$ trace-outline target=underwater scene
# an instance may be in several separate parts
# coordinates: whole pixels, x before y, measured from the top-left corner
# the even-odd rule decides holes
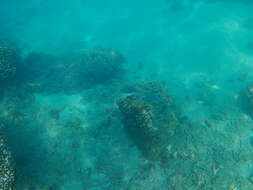
[[[0,190],[253,190],[253,0],[248,0],[129,0],[125,1],[109,0],[0,0]]]

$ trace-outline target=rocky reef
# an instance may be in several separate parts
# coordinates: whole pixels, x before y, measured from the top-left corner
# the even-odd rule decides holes
[[[4,138],[0,132],[0,189],[3,190],[10,190],[12,189],[12,185],[14,181],[15,177],[14,176],[14,170],[12,157]]]
[[[122,66],[125,61],[124,57],[119,53],[117,51],[111,50],[93,50],[83,55],[80,65],[81,69],[82,67],[80,74],[82,79],[83,78],[94,84],[99,83],[104,83],[113,79],[120,76],[121,73],[122,75]]]
[[[0,82],[11,80],[15,75],[17,70],[19,59],[18,51],[13,47],[8,42],[0,41]]]
[[[26,67],[27,72],[26,77],[30,83],[32,88],[35,87],[37,91],[51,93],[63,92],[69,94],[77,93],[85,89],[93,87],[97,85],[101,85],[108,84],[113,81],[121,78],[124,70],[122,65],[126,62],[124,57],[121,54],[114,50],[103,50],[96,49],[85,52],[79,53],[67,53],[62,55],[56,56],[49,55],[42,53],[31,52],[24,60],[24,64],[28,67]],[[43,67],[45,69],[40,69]]]
[[[172,100],[166,92],[166,88],[158,82],[150,82],[148,83],[143,83],[137,86],[136,92],[118,101],[118,106],[122,114],[124,127],[128,135],[135,143],[138,148],[143,154],[146,159],[150,161],[159,161],[167,164],[170,155],[167,148],[169,144],[169,140],[175,129],[180,126],[179,117]]]
[[[253,105],[253,84],[250,85],[249,84],[246,90],[246,95],[250,104]]]

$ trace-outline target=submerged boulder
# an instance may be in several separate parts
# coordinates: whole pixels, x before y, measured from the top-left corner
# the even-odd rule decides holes
[[[73,53],[56,56],[49,55],[42,53],[32,53],[25,58],[24,61],[26,68],[28,74],[26,76],[33,85],[30,86],[35,87],[40,91],[43,91],[49,93],[56,93],[60,92],[74,94],[72,93],[77,93],[85,89],[95,87],[93,86],[100,85],[111,84],[113,81],[121,78],[124,70],[123,65],[125,62],[125,58],[121,54],[114,50],[105,50],[96,49],[85,52],[79,53]]]
[[[14,170],[12,157],[7,145],[6,144],[6,143],[3,136],[0,133],[0,189],[3,190],[11,190],[15,178],[14,175]]]
[[[124,98],[118,101],[118,106],[122,114],[124,127],[128,135],[135,143],[138,148],[143,154],[146,159],[150,161],[159,161],[163,163],[167,164],[170,156],[168,149],[170,138],[173,134],[175,129],[180,125],[178,112],[176,110],[173,102],[169,95],[168,96],[164,87],[158,83],[151,82],[139,85],[135,93]]]
[[[0,82],[7,81],[11,80],[15,75],[16,73],[19,60],[19,56],[16,49],[12,47],[9,43],[0,41]]]
[[[122,66],[125,61],[124,57],[119,53],[117,51],[111,50],[93,50],[83,55],[81,60],[79,70],[80,68],[80,77],[85,79],[83,80],[95,84],[100,84],[109,81],[118,77],[122,74]]]

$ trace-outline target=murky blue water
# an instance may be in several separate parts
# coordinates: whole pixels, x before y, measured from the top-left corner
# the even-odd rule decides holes
[[[5,138],[13,159],[16,180],[11,186],[16,190],[133,190],[209,190],[213,189],[226,190],[253,190],[253,173],[252,120],[253,94],[251,90],[253,78],[253,2],[249,0],[159,0],[155,1],[77,0],[53,0],[49,1],[35,0],[20,1],[11,0],[0,2],[0,132]],[[8,171],[0,171],[0,189],[7,190],[10,187],[2,187],[2,175]]]

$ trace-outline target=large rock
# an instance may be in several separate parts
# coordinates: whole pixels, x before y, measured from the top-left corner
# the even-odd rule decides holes
[[[2,135],[0,133],[0,190],[11,190],[14,180],[14,170],[12,157],[10,152]]]
[[[89,82],[96,84],[104,83],[111,80],[116,78],[122,75],[122,65],[125,61],[124,57],[116,51],[112,50],[93,50],[83,55],[80,66],[79,67],[81,76],[79,77],[83,78]]]
[[[124,98],[118,101],[118,106],[122,114],[124,127],[128,135],[135,143],[138,148],[143,154],[146,159],[150,161],[158,161],[166,164],[169,160],[170,155],[168,149],[170,138],[173,134],[174,130],[180,125],[177,112],[173,102],[169,95],[168,96],[164,87],[158,83],[151,82],[139,85],[135,93]]]
[[[59,56],[54,56],[48,55],[41,53],[30,53],[24,61],[27,66],[26,69],[28,73],[28,77],[31,82],[32,89],[43,91],[49,93],[63,92],[72,94],[77,93],[85,89],[93,87],[97,85],[111,84],[111,82],[116,80],[121,79],[124,72],[123,65],[125,62],[125,58],[121,54],[116,51],[112,50],[99,50],[95,49],[95,50],[88,51],[83,53],[67,54]]]
[[[17,70],[19,59],[20,61],[17,49],[13,48],[11,44],[1,41],[0,42],[0,82],[5,81],[11,80],[15,75]]]

